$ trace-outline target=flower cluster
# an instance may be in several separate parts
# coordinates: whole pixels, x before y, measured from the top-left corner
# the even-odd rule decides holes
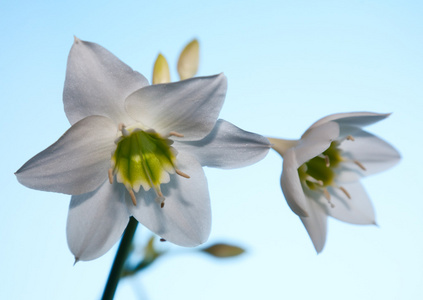
[[[178,71],[181,81],[171,83],[167,60],[160,54],[157,58],[153,73],[153,85],[149,85],[145,77],[132,69],[100,45],[75,39],[68,59],[63,99],[65,112],[71,126],[55,143],[26,162],[16,173],[18,181],[29,188],[72,195],[67,222],[68,245],[76,260],[92,260],[104,254],[118,241],[132,216],[162,238],[178,245],[190,247],[204,243],[210,234],[211,224],[210,202],[207,182],[202,166],[228,169],[248,166],[264,158],[271,147],[283,157],[283,168],[281,186],[288,204],[294,213],[300,217],[317,251],[322,251],[326,240],[327,215],[354,224],[375,224],[374,208],[358,179],[388,169],[398,162],[400,155],[391,145],[361,128],[387,118],[388,114],[362,112],[335,114],[318,120],[297,140],[285,140],[265,137],[245,131],[218,117],[226,96],[227,80],[223,74],[192,78],[197,73],[199,56],[197,40],[192,41],[182,53],[178,65]]]

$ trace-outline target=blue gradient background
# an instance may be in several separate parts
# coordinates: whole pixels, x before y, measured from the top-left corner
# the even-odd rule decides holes
[[[65,232],[69,196],[32,190],[20,185],[12,174],[28,159],[51,144],[69,127],[61,100],[67,57],[74,36],[101,44],[133,68],[150,78],[153,62],[160,50],[168,60],[175,80],[176,60],[183,46],[193,38],[198,38],[201,46],[200,76],[224,72],[230,81],[227,97],[221,116],[242,128],[269,136],[298,138],[309,125],[319,118],[332,113],[350,111],[394,112],[390,118],[367,129],[397,146],[403,157],[399,165],[385,173],[362,180],[376,208],[378,226],[355,226],[330,219],[327,244],[322,254],[317,255],[302,224],[287,206],[279,186],[282,159],[273,151],[259,164],[239,170],[206,169],[213,206],[213,226],[210,242],[225,241],[247,247],[248,253],[235,259],[219,261],[193,251],[165,257],[140,275],[121,282],[115,299],[423,299],[423,207],[420,172],[422,167],[423,27],[423,2],[418,1],[147,1],[38,1],[0,1],[0,32],[1,148],[0,253],[0,299],[96,299],[100,297],[117,247],[96,261],[73,264],[73,258],[67,247]],[[148,230],[140,230],[138,239],[148,237]],[[184,251],[174,246],[175,254]]]

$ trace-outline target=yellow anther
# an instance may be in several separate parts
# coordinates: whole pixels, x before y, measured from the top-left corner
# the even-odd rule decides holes
[[[326,155],[324,156],[325,162],[326,167],[330,167],[330,160],[328,155]]]
[[[113,184],[113,170],[111,167],[108,171],[108,176],[110,185],[111,184]]]
[[[340,186],[339,189],[346,195],[348,199],[351,199],[351,197],[349,193],[348,192],[344,187]]]
[[[136,198],[133,190],[132,189],[128,189],[129,194],[134,205],[135,206],[137,205]]]
[[[180,133],[174,131],[170,131],[172,132],[169,132],[169,136],[184,137],[184,135]]]
[[[189,180],[190,176],[183,172],[177,169],[175,169],[175,172],[180,176],[185,177],[183,178],[188,178]]]
[[[359,161],[355,160],[353,162],[364,171],[366,171],[366,169]]]
[[[325,187],[323,190],[324,195],[331,207],[332,208],[336,207],[335,206],[331,201],[331,196],[327,189]]]
[[[331,198],[330,194],[326,188],[324,188],[323,191],[325,197],[329,202]]]
[[[346,139],[351,141],[355,141],[354,137],[350,135],[349,134],[346,138]]]

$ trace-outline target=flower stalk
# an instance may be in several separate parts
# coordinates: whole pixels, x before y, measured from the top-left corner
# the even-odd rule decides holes
[[[109,300],[113,299],[120,279],[122,277],[122,273],[125,262],[130,252],[131,245],[137,228],[138,222],[135,218],[131,217],[127,227],[126,228],[114,260],[107,282],[103,293],[102,300]]]

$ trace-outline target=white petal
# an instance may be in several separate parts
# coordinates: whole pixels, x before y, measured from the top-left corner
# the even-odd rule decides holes
[[[91,115],[100,115],[109,117],[117,123],[121,122],[126,123],[128,118],[124,108],[124,101],[128,95],[149,84],[144,76],[134,71],[106,49],[97,44],[83,41],[75,38],[75,42],[72,47],[68,59],[67,68],[63,99],[66,114],[71,124]]]
[[[360,130],[354,133],[354,141],[350,141],[346,140],[341,143],[340,148],[343,151],[342,156],[348,160],[342,163],[342,168],[336,180],[342,182],[349,181],[356,181],[361,177],[371,175],[388,169],[395,165],[400,159],[400,155],[396,149],[383,140],[372,134],[362,130]],[[365,169],[364,171],[355,161],[359,162]]]
[[[375,214],[373,206],[363,186],[358,182],[351,183],[346,183],[341,186],[347,191],[351,198],[350,200],[345,193],[341,189],[337,188],[329,187],[328,190],[331,196],[331,201],[335,207],[330,206],[325,198],[321,197],[319,202],[324,205],[327,214],[337,219],[348,223],[357,224],[375,224]]]
[[[281,179],[281,187],[284,194],[286,200],[289,206],[294,213],[300,216],[306,217],[309,215],[307,202],[300,180],[298,173],[298,165],[296,164],[296,160],[294,148],[291,148],[285,152],[285,156],[283,160],[283,169]]]
[[[270,148],[270,143],[265,137],[249,132],[245,131],[226,121],[222,120],[218,120],[212,132],[203,139],[199,141],[191,142],[175,142],[174,146],[176,149],[185,151],[195,156],[202,166],[221,168],[226,169],[244,167],[253,164],[262,159],[266,156]]]
[[[210,202],[207,181],[201,166],[193,157],[182,152],[177,155],[179,169],[188,175],[192,178],[187,179],[175,174],[171,176],[171,182],[161,185],[161,189],[166,200],[163,208],[155,201],[156,195],[152,189],[146,193],[141,189],[137,196],[137,206],[131,205],[129,207],[134,217],[141,223],[155,233],[168,241],[181,246],[192,247],[204,243],[208,238],[211,228],[211,215]]]
[[[311,125],[305,134],[309,131],[309,130],[331,121],[335,121],[342,126],[340,127],[345,126],[364,127],[384,119],[391,114],[382,114],[370,112],[352,112],[350,113],[343,113],[333,114],[320,119]]]
[[[325,244],[327,232],[327,216],[320,205],[316,202],[310,199],[308,200],[309,208],[309,217],[300,217],[300,218],[308,233],[318,254],[322,251]]]
[[[120,184],[110,184],[107,180],[96,190],[86,194],[72,197],[69,210],[67,224],[67,239],[69,248],[74,255],[76,260],[86,261],[94,259],[99,257],[106,253],[120,238],[129,221],[129,215],[125,201],[125,187]]]
[[[207,77],[199,77],[173,83],[153,85],[141,89],[135,92],[126,99],[126,108],[129,115],[133,118],[146,126],[155,130],[161,134],[166,136],[170,131],[175,131],[184,135],[183,141],[188,141],[199,140],[206,136],[214,127],[224,101],[227,87],[227,81],[224,74]]]
[[[334,122],[329,122],[321,125],[312,129],[307,131],[302,137],[297,146],[294,147],[296,154],[297,167],[301,166],[302,164],[315,157],[319,155],[329,148],[331,142],[337,138],[339,134],[339,125]]]
[[[114,141],[117,129],[112,121],[108,118],[100,116],[92,116],[84,119],[75,124],[55,143],[26,162],[16,173],[17,178],[20,183],[30,188],[46,191],[57,192],[74,195],[86,193],[95,190],[107,177],[107,172],[110,167],[110,163],[111,151],[115,148]]]

